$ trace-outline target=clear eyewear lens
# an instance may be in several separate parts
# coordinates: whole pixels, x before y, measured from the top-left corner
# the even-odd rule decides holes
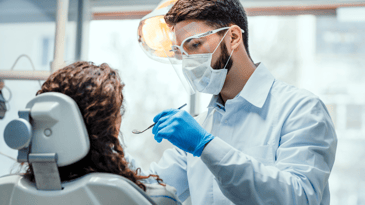
[[[188,54],[186,55],[198,54],[209,53],[213,52],[213,51],[210,44],[209,43],[205,43],[209,41],[209,37],[204,37],[196,38],[194,37],[184,42],[184,43],[182,46],[183,50]]]
[[[203,33],[195,35],[192,36],[187,38],[183,41],[182,46],[181,46],[187,55],[196,54],[200,54],[211,53],[215,51],[216,47],[217,46],[211,47],[213,46],[209,43],[205,43],[209,41],[209,37],[210,38],[214,37],[211,35],[217,33],[220,31],[229,29],[231,27],[225,27],[213,30]]]
[[[208,43],[204,43],[207,42],[212,37],[211,34],[214,34],[220,32],[220,31],[229,29],[231,27],[224,27],[217,29],[213,30],[203,33],[194,35],[189,37],[184,40],[183,41],[181,46],[176,45],[172,45],[171,53],[172,52],[174,53],[174,57],[178,60],[182,60],[182,55],[202,54],[214,52],[217,47],[218,46],[210,47],[213,46]],[[242,33],[245,31],[241,29]],[[223,39],[222,37],[221,42]]]

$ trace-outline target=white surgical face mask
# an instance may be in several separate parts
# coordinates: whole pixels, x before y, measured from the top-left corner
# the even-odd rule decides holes
[[[184,55],[182,57],[182,66],[183,72],[185,77],[196,91],[209,94],[218,95],[221,91],[223,87],[226,77],[228,69],[225,69],[233,53],[233,49],[228,60],[224,68],[222,69],[214,69],[211,67],[212,59],[213,54],[221,43],[228,32],[227,31],[216,48],[213,53]]]

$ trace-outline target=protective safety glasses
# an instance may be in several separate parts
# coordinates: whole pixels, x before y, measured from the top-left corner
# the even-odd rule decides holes
[[[173,53],[173,56],[169,55],[175,58],[175,63],[181,63],[182,58],[182,54],[188,56],[194,54],[196,54],[213,53],[217,47],[209,47],[212,45],[208,44],[207,43],[204,47],[203,44],[209,40],[209,36],[213,34],[217,33],[223,30],[230,29],[230,27],[223,27],[221,28],[202,33],[191,36],[183,40],[180,46],[178,45],[172,45],[170,50],[169,53]],[[242,33],[245,31],[241,29]]]

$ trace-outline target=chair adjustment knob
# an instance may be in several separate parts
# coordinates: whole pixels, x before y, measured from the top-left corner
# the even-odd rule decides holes
[[[12,121],[8,123],[4,131],[4,139],[6,143],[9,147],[13,149],[18,150],[28,147],[31,140],[32,134],[32,127],[30,123],[27,120],[19,118],[19,119],[12,120]]]

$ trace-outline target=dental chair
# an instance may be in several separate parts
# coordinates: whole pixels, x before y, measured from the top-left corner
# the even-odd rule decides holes
[[[24,162],[32,164],[35,177],[35,184],[25,178],[21,174],[9,175],[0,178],[0,205],[32,205],[65,204],[69,205],[104,204],[123,204],[134,205],[155,204],[149,196],[141,189],[131,181],[119,175],[104,173],[92,173],[70,181],[65,182],[61,182],[58,167],[66,166],[74,163],[86,156],[90,148],[90,144],[88,134],[81,114],[77,105],[72,98],[60,93],[46,93],[38,95],[27,104],[25,109],[18,112],[19,118],[12,121],[7,125],[4,131],[4,140],[9,147],[18,151],[17,161],[21,163]]]

